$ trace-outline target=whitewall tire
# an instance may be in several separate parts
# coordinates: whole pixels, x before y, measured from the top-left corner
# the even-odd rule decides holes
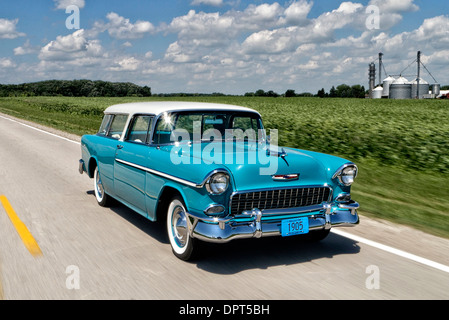
[[[104,188],[99,171],[98,166],[95,168],[94,175],[94,191],[97,202],[100,206],[105,207],[109,205],[109,197],[105,192]]]
[[[175,196],[170,202],[168,207],[166,224],[168,236],[172,250],[175,256],[182,260],[189,260],[193,258],[193,254],[196,248],[196,240],[190,236],[190,233],[186,208],[183,199],[179,196]]]

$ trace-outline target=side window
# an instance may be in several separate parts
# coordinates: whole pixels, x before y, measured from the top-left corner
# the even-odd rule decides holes
[[[119,140],[121,137],[123,133],[127,120],[128,116],[126,115],[115,115],[110,126],[110,128],[107,136],[114,139]]]
[[[226,116],[224,115],[204,115],[204,121],[203,132],[205,132],[208,130],[213,129],[211,130],[216,130],[220,133],[223,138],[224,136],[227,123],[226,122]]]
[[[173,132],[174,136],[171,138],[177,141],[182,141],[182,139],[187,139],[183,141],[193,141],[193,134],[198,131],[201,135],[201,129],[202,115],[188,114],[180,114],[177,118],[175,126],[175,130]]]
[[[158,121],[155,129],[153,143],[158,144],[163,144],[170,143],[171,138],[171,134],[174,129],[174,123],[175,119],[173,115],[168,114],[164,114]]]
[[[152,124],[153,116],[145,116],[141,115],[143,116],[136,116],[133,120],[126,140],[128,141],[140,143],[146,143],[147,141],[148,134]]]
[[[243,139],[248,138],[251,140],[256,140],[259,138],[257,137],[258,131],[258,126],[257,119],[249,117],[244,117],[236,116],[233,120],[232,124],[232,128],[234,131],[235,129],[234,134],[238,139]]]
[[[113,117],[112,115],[108,114],[104,116],[102,123],[98,132],[98,135],[106,136],[107,132],[108,131],[110,122]]]

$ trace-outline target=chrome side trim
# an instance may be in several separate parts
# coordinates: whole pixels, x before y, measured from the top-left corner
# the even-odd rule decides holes
[[[227,171],[223,169],[217,169],[210,172],[206,177],[200,184],[187,180],[180,178],[152,169],[119,159],[115,159],[115,161],[121,163],[125,165],[130,166],[143,171],[171,180],[191,187],[201,189],[199,188],[203,188],[205,184],[209,181],[210,177],[217,173],[223,172],[230,176],[228,172],[229,171]]]
[[[199,184],[183,179],[158,171],[142,166],[129,162],[119,159],[115,159],[115,161],[135,168],[161,177],[166,178],[170,180],[175,181],[188,186],[196,188],[201,188],[204,186],[201,184]]]

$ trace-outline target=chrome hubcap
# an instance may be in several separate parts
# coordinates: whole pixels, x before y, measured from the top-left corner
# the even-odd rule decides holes
[[[186,215],[182,207],[179,206],[174,209],[172,217],[172,232],[174,236],[174,238],[176,242],[179,247],[183,247],[187,244],[188,235],[187,220]]]

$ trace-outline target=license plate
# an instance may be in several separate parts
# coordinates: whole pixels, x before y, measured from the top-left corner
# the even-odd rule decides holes
[[[286,220],[283,220],[281,226],[281,232],[283,237],[292,236],[294,235],[305,234],[309,232],[309,222],[307,217],[303,217],[305,218],[298,218]]]

